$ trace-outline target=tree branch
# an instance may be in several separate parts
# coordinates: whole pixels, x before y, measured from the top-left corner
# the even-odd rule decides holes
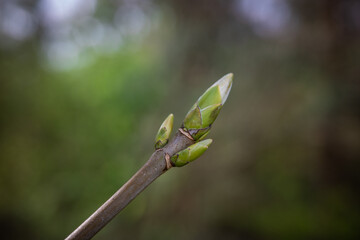
[[[71,240],[90,239],[98,232],[120,212],[124,208],[140,193],[151,183],[157,178],[168,170],[166,165],[165,154],[170,156],[195,143],[193,140],[191,140],[182,133],[178,131],[169,143],[163,148],[155,151],[141,169],[137,172],[108,200],[74,231],[65,240]]]
[[[109,199],[71,234],[65,240],[82,239],[90,239],[99,231],[124,208],[141,192],[151,183],[162,174],[173,166],[180,167],[185,165],[193,161],[203,154],[212,142],[212,139],[203,140],[210,130],[229,94],[232,84],[233,74],[231,73],[221,78],[210,87],[205,92],[197,101],[186,115],[182,125],[173,138],[168,142],[172,130],[174,114],[170,114],[161,125],[155,139],[155,146],[156,150],[142,168]]]

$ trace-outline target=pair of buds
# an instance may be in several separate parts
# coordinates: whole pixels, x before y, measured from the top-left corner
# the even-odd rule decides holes
[[[181,128],[191,136],[196,143],[174,154],[170,159],[175,166],[180,167],[185,165],[188,163],[193,161],[202,155],[208,148],[212,141],[211,139],[203,140],[210,131],[212,124],[216,119],[229,94],[232,85],[233,75],[234,74],[230,73],[221,78],[205,91],[205,93],[200,97],[187,114],[182,124]],[[161,125],[155,139],[155,148],[158,149],[162,148],[167,144],[171,134],[173,126],[174,115],[170,114]]]

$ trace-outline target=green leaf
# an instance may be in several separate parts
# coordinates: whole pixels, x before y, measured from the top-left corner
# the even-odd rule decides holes
[[[180,167],[185,165],[193,161],[199,157],[207,150],[209,146],[212,142],[212,139],[207,139],[194,144],[179,152],[172,156],[171,159],[175,166]]]
[[[210,126],[216,119],[222,107],[222,104],[215,104],[210,106],[209,106],[206,108],[201,110],[202,124],[202,128],[204,128]]]
[[[199,98],[198,103],[198,107],[199,105],[200,109],[203,109],[211,105],[217,104],[221,104],[222,102],[220,90],[218,86],[216,85],[211,87]]]
[[[191,129],[196,128],[194,129],[201,128],[202,121],[201,117],[200,108],[197,106],[194,107],[194,108],[189,111],[185,118],[183,123],[184,125],[187,129]]]

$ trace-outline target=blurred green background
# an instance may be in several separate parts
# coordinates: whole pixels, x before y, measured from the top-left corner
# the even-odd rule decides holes
[[[215,140],[212,146],[200,159],[185,167],[171,170],[151,185],[94,238],[101,239],[360,239],[360,171],[360,2],[349,0],[290,1],[280,0],[200,0],[196,1],[118,0],[105,1],[87,0],[0,0],[0,219],[1,239],[63,239],[104,202],[143,165],[153,151],[154,137],[163,119],[170,113],[175,113],[175,126],[179,126],[186,113],[203,91],[226,73],[233,72],[235,77],[232,91],[209,136]]]

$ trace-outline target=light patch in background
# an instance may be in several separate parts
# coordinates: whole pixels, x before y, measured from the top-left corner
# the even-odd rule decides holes
[[[54,70],[64,71],[77,67],[82,66],[86,63],[91,62],[92,58],[88,55],[84,54],[85,47],[83,43],[76,39],[79,31],[78,28],[83,23],[93,19],[92,16],[94,14],[97,4],[97,0],[41,0],[37,6],[38,15],[40,16],[40,21],[44,28],[44,32],[42,42],[42,57],[44,61],[44,64]],[[81,39],[87,38],[87,42],[97,43],[99,38],[97,34],[91,34],[85,33],[88,34]],[[99,32],[96,24],[94,28]],[[89,43],[85,46],[88,47]]]
[[[25,40],[33,34],[35,30],[35,25],[32,16],[28,11],[23,8],[12,2],[7,2],[3,8],[4,9],[0,9],[0,19],[1,17],[0,24],[1,32],[5,35],[13,40],[20,41]]]
[[[105,38],[105,29],[104,24],[103,24],[98,20],[90,17],[88,18],[77,25],[76,29],[72,29],[72,33],[74,37],[75,42],[80,46],[83,47],[96,47],[100,46]]]
[[[132,4],[127,4],[117,9],[114,18],[114,24],[122,34],[127,35],[137,35],[142,33],[146,28],[147,23],[149,20],[146,16],[144,12],[139,6]]]
[[[43,52],[44,64],[49,66],[54,70],[69,70],[89,64],[99,55],[106,54],[110,54],[118,52],[125,41],[133,43],[132,47],[137,46],[137,43],[141,42],[142,36],[150,29],[149,19],[142,7],[134,2],[120,4],[116,10],[113,18],[108,21],[100,21],[94,16],[97,4],[97,0],[41,0],[38,6],[42,24],[44,27],[44,33],[42,50]],[[150,6],[145,5],[146,9]]]
[[[50,27],[54,27],[54,25],[59,25],[68,24],[74,21],[79,20],[79,18],[93,14],[96,8],[97,2],[96,0],[41,0],[39,3],[38,8],[40,15],[42,19],[42,23]]]
[[[272,36],[276,36],[282,34],[290,29],[290,23],[294,22],[293,16],[287,2],[283,0],[259,0],[255,1],[251,0],[237,0],[236,3],[236,8],[250,23],[255,33],[261,36],[265,37]]]
[[[49,60],[48,63],[50,67],[59,70],[66,70],[70,69],[74,66],[79,64],[80,52],[80,50],[73,41],[70,41],[65,39],[63,40],[56,40],[48,42],[43,44],[43,48],[44,52],[46,55],[44,57]]]
[[[103,43],[97,48],[96,49],[99,53],[112,54],[120,50],[120,49],[123,44],[123,40],[122,36],[118,30],[111,25],[103,25],[104,33],[104,37],[101,43]]]
[[[114,14],[111,18],[101,21],[94,16],[98,5],[97,0],[40,0],[35,5],[33,11],[30,12],[16,1],[0,2],[0,46],[6,49],[20,44],[33,37],[37,29],[41,29],[39,36],[41,45],[41,59],[45,67],[50,67],[51,70],[69,70],[89,64],[97,57],[104,54],[113,54],[119,51],[125,43],[131,43],[132,49],[142,45],[145,40],[145,35],[149,33],[152,25],[150,17],[154,16],[154,9],[149,1],[143,2],[130,1],[120,2],[116,6],[114,3]]]
[[[103,52],[110,53],[118,50],[122,42],[122,37],[119,31],[110,24],[99,21],[98,19],[89,17],[80,23],[77,24],[75,28],[72,29],[71,35],[78,46],[84,49],[92,49],[99,53]]]

